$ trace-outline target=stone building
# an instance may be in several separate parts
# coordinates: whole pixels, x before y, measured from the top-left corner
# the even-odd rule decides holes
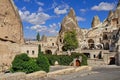
[[[28,56],[33,58],[38,57],[38,45],[30,44],[28,45],[27,43],[26,45],[22,45],[21,48],[21,53],[26,53]]]
[[[57,39],[57,37],[47,37],[44,35],[43,35],[41,40],[39,41],[32,41],[30,40],[26,41],[26,46],[22,47],[24,46],[20,47],[23,48],[25,51],[30,50],[30,46],[34,46],[37,47],[37,48],[34,49],[34,52],[36,49],[38,52],[38,49],[37,50],[38,46],[39,45],[41,45],[41,50],[43,53],[50,54],[56,54],[57,48],[57,43],[56,45]],[[37,52],[36,54],[38,54]],[[22,52],[23,52],[23,51],[22,50]],[[36,56],[35,55],[35,57],[36,57]]]
[[[116,59],[117,51],[119,51],[119,49],[117,45],[118,41],[119,41],[119,37],[117,36],[119,36],[120,28],[120,20],[119,22],[120,14],[119,16],[120,12],[119,14],[120,10],[120,1],[119,1],[115,11],[110,11],[108,17],[102,22],[100,22],[98,16],[95,16],[93,19],[92,23],[92,27],[85,36],[86,38],[84,42],[85,43],[87,44],[83,44],[82,51],[84,54],[90,57],[90,59],[95,59],[99,60],[99,58],[103,59],[103,62],[106,64],[115,64],[118,60]]]

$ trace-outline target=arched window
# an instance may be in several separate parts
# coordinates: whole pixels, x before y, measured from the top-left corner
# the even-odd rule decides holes
[[[29,54],[29,50],[27,50],[27,54]]]
[[[89,39],[88,41],[89,49],[91,49],[95,48],[94,44],[94,40],[93,39]]]
[[[34,49],[33,51],[32,49],[32,55],[36,54],[35,53]]]
[[[62,42],[62,39],[60,39],[60,42]]]

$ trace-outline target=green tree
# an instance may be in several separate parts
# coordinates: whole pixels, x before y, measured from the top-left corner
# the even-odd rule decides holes
[[[38,48],[38,54],[41,53],[41,45],[39,43]]]
[[[31,59],[29,61],[24,64],[24,72],[29,73],[31,73],[37,71],[42,70],[37,64],[35,60]]]
[[[65,51],[70,50],[70,51],[76,49],[78,46],[78,41],[76,37],[76,33],[74,29],[73,31],[70,31],[65,33],[63,42],[64,44],[62,48],[64,52]]]
[[[37,60],[36,60],[39,67],[44,71],[49,72],[49,69],[50,65],[48,59],[43,55],[39,55],[41,56],[38,56]]]
[[[40,36],[39,31],[36,36],[36,40],[39,41],[40,41]]]
[[[39,43],[38,48],[38,56],[39,56],[44,53],[41,51],[41,45]]]

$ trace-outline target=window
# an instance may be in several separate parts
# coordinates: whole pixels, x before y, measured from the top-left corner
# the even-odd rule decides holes
[[[104,34],[103,36],[103,40],[108,40],[108,38],[107,34]]]
[[[107,30],[107,28],[104,29]],[[107,24],[107,26],[108,26],[108,25]]]
[[[29,50],[27,50],[27,54],[29,54]]]
[[[60,41],[61,42],[62,42],[61,38]]]
[[[52,43],[52,46],[54,46],[54,43]]]
[[[96,58],[96,55],[94,55],[94,58]]]
[[[33,56],[35,52],[35,51],[33,49],[32,54]]]
[[[113,34],[113,40],[117,39],[116,38],[115,34],[114,36]]]

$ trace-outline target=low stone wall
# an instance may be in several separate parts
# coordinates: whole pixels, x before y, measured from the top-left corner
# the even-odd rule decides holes
[[[33,80],[38,79],[43,77],[47,77],[47,73],[43,71],[40,71],[32,73],[26,75],[26,80]]]
[[[0,76],[0,80],[26,80],[26,74],[22,72],[17,72],[19,73],[14,73],[12,74],[10,73],[3,75]]]
[[[47,75],[47,73],[43,71],[37,71],[39,72],[35,72],[30,74],[26,74],[22,72],[14,73],[1,74],[0,76],[0,80],[38,80],[40,78],[48,76]]]
[[[59,75],[62,75],[71,73],[75,71],[75,68],[67,68],[69,69],[64,69],[51,72],[48,73],[47,76],[48,77]]]
[[[47,77],[54,77],[58,75],[70,74],[71,73],[85,70],[92,70],[92,68],[87,66],[82,66],[80,67],[76,67],[64,69],[51,72],[47,73]]]
[[[89,70],[93,69],[92,68],[87,66],[82,66],[80,67],[73,67],[65,69],[55,71],[47,73],[43,71],[33,72],[35,73],[26,74],[22,72],[14,73],[0,74],[0,80],[38,80],[42,78],[49,77],[54,77],[58,75],[61,75],[68,74],[80,71]]]

